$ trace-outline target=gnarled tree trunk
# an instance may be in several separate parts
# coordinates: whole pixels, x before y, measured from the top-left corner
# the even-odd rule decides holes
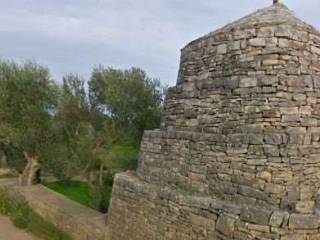
[[[25,168],[19,178],[19,184],[22,186],[29,186],[33,185],[37,183],[36,178],[36,174],[40,169],[41,166],[39,162],[36,158],[32,157],[31,157],[25,152],[24,151],[24,155],[27,161],[27,164]]]
[[[8,168],[7,158],[5,153],[1,148],[0,150],[0,168],[4,168],[4,169]]]

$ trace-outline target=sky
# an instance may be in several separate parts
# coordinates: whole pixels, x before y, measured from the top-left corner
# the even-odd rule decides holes
[[[76,73],[88,80],[93,68],[101,65],[108,67],[122,68],[139,67],[145,70],[150,77],[159,78],[163,84],[175,85],[179,65],[180,51],[187,43],[258,9],[271,5],[273,0],[131,0],[0,0],[0,58],[13,59],[18,61],[31,60],[49,67],[52,77],[60,82],[64,74],[71,73]],[[284,0],[285,4],[295,12],[297,16],[320,29],[319,13],[320,9],[320,0]]]

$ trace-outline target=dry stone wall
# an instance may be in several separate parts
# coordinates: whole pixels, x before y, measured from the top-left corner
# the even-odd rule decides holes
[[[311,26],[294,17],[291,11],[282,4],[277,3],[272,6],[261,10],[223,28],[190,43],[182,51],[179,75],[177,85],[168,91],[162,125],[160,130],[145,132],[141,148],[138,172],[119,175],[116,179],[110,209],[109,222],[112,235],[115,240],[131,235],[129,239],[298,239],[319,239],[320,216],[319,212],[320,194],[320,33]],[[125,222],[123,226],[118,222]]]
[[[269,239],[280,240],[316,240],[320,239],[319,227],[320,227],[320,216],[308,214],[303,215],[280,210],[257,207],[246,204],[235,204],[231,202],[193,194],[189,194],[178,190],[173,190],[169,188],[164,188],[143,182],[132,173],[117,175],[115,182],[117,186],[113,192],[108,224],[110,228],[111,239],[130,239],[134,240],[151,239],[156,240],[160,239],[185,240],[227,240],[231,239],[244,240],[252,239],[263,240]]]
[[[12,178],[10,179],[0,179],[0,192],[4,193],[17,202],[26,202],[37,214],[63,231],[67,233],[75,240],[110,240],[107,225],[106,227],[105,215],[94,210],[81,205],[45,187],[40,185],[24,187],[17,186],[18,180],[13,178]]]

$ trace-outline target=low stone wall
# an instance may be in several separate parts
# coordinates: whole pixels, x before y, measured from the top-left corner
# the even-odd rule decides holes
[[[0,179],[5,178],[9,178],[15,176],[16,176],[15,172],[10,169],[6,168],[1,168],[0,166]]]
[[[313,240],[320,239],[320,216],[313,214],[303,214],[291,213],[274,208],[267,208],[234,203],[200,195],[181,191],[166,187],[161,187],[140,180],[135,174],[126,173],[117,175],[114,186],[113,195],[110,208],[108,224],[110,231],[110,239],[115,240],[129,239],[132,240],[148,240],[152,239],[179,240],[207,239],[222,240],[246,240],[250,239],[261,240],[271,239],[278,240]]]
[[[29,205],[33,209],[42,217],[70,235],[76,240],[108,240],[108,229],[106,225],[106,215],[93,210],[72,201],[62,195],[55,192],[41,185],[39,185],[28,187],[18,187],[13,180],[0,180],[0,190],[4,191],[12,197],[18,200],[25,200]]]

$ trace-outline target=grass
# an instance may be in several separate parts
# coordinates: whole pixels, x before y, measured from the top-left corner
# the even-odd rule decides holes
[[[0,192],[0,214],[7,215],[11,218],[15,226],[19,228],[23,229],[44,240],[73,240],[70,236],[56,228],[54,225],[46,221],[36,213],[24,202],[19,202],[15,201],[4,194]]]
[[[113,172],[125,171],[129,169],[134,170],[137,166],[139,150],[135,146],[123,144],[118,144],[120,145],[113,145],[106,156],[105,157],[105,166],[109,169],[113,170]]]
[[[76,202],[93,209],[97,210],[101,210],[106,213],[109,203],[109,202],[111,195],[112,187],[110,186],[105,186],[103,191],[104,195],[104,205],[103,209],[97,209],[97,203],[95,200],[95,196],[94,191],[86,182],[76,181],[71,181],[67,183],[57,182],[44,183],[44,185],[52,190],[57,192]]]
[[[93,190],[87,183],[79,181],[71,181],[67,183],[57,182],[44,183],[44,185],[52,190],[57,192],[65,196],[70,199],[83,205],[91,208],[95,208],[94,199],[94,194]]]
[[[103,192],[103,204],[102,209],[99,209],[101,212],[106,213],[108,210],[109,205],[112,191],[112,186],[105,186]]]
[[[98,206],[95,195],[95,191],[85,182],[77,181],[70,181],[66,183],[62,182],[56,182],[44,183],[45,186],[65,196],[70,199],[83,205],[105,213],[108,209],[110,199],[112,190],[113,179],[113,175],[118,172],[122,172],[130,169],[132,170],[136,168],[137,164],[138,155],[139,151],[135,146],[124,144],[118,144],[112,146],[104,157],[104,164],[107,170],[108,170],[105,174],[104,179],[103,198],[103,206]]]

